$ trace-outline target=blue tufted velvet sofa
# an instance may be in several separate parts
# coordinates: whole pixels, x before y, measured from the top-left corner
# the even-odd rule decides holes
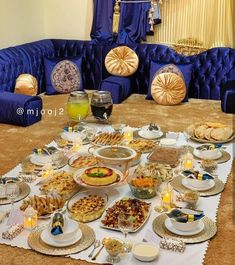
[[[82,67],[83,71],[83,80],[85,89],[98,89],[101,81],[109,76],[105,68],[104,63],[105,56],[112,48],[116,47],[116,44],[110,45],[100,45],[94,44],[90,41],[48,39],[21,45],[0,50],[0,90],[9,91],[13,91],[15,86],[15,81],[18,75],[22,73],[30,73],[38,79],[39,85],[39,93],[45,92],[45,77],[43,59],[45,57],[53,58],[60,57],[83,56],[84,62]],[[150,44],[137,44],[130,47],[138,54],[140,63],[138,70],[131,78],[131,93],[147,94],[149,82],[149,74],[150,60],[155,60],[174,63],[192,63],[193,65],[191,82],[189,88],[189,97],[194,98],[221,100],[222,96],[221,92],[223,87],[227,81],[235,79],[235,50],[230,48],[214,48],[195,56],[184,56],[177,53],[172,49],[164,45]]]

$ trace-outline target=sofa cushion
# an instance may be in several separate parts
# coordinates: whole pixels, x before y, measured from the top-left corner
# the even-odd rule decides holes
[[[120,103],[128,97],[131,93],[131,85],[130,78],[124,77],[119,77],[111,76],[105,79],[101,82],[99,90],[108,91],[110,92],[112,97],[113,101],[114,104],[118,104]]]
[[[37,79],[33,76],[29,74],[22,74],[16,79],[15,92],[15,93],[20,94],[30,95],[33,96],[37,95],[38,89],[38,84]]]
[[[188,90],[191,79],[192,65],[193,64],[179,64],[175,65],[175,64],[159,62],[151,61],[150,70],[150,79],[148,93],[146,99],[153,99],[152,95],[151,94],[151,86],[155,76],[161,73],[174,73],[179,76],[184,80],[186,87],[187,91],[186,92],[185,99],[184,97],[183,102],[187,102],[188,100]]]
[[[186,93],[186,88],[185,83],[182,77],[174,73],[158,73],[160,74],[156,74],[153,80],[151,87],[151,94],[153,98],[158,104],[163,105],[176,105],[180,103],[184,100]]]
[[[32,96],[19,94],[15,94],[10,92],[7,92],[3,91],[5,92],[0,92],[0,123],[4,123],[16,125],[23,126],[25,127],[33,124],[41,120],[42,100],[40,97],[36,96]]]
[[[63,93],[69,93],[73,91],[80,90],[83,88],[82,83],[81,67],[82,63],[82,58],[79,58],[76,57],[72,58],[63,58],[49,59],[45,58],[44,62],[45,66],[46,84],[46,93],[47,95],[51,95]]]
[[[225,83],[222,87],[221,92],[221,107],[223,112],[227,113],[231,113],[235,114],[235,80],[229,80],[229,81]]]

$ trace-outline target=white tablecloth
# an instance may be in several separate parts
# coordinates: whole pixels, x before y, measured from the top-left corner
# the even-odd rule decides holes
[[[160,265],[171,264],[174,259],[174,265],[201,265],[203,261],[209,243],[208,241],[200,244],[187,245],[184,253],[173,252],[166,250],[160,250],[159,258],[150,264],[156,264]],[[160,238],[152,230],[152,222],[159,214],[153,210],[152,211],[150,217],[142,229],[136,233],[130,234],[127,237],[135,243],[141,242],[144,238],[159,244]],[[216,221],[217,212],[219,205],[221,195],[219,195],[203,198],[202,196],[199,200],[198,208],[204,211],[205,215],[212,219],[214,221]],[[88,224],[90,226],[95,230],[96,238],[101,240],[107,236],[112,236],[120,238],[124,236],[119,232],[108,230],[109,229],[100,228],[100,220],[97,220]],[[106,189],[109,195],[109,204],[113,201],[121,198],[126,195],[131,197],[132,195],[127,184],[116,188]],[[0,238],[0,243],[27,249],[30,249],[27,243],[27,238],[29,231],[24,230],[21,234],[11,241]],[[219,165],[217,171],[218,177],[225,183],[226,183],[228,175],[231,169],[232,163],[232,158],[227,162]],[[131,253],[122,255],[120,265],[140,265],[144,263],[136,260]],[[92,247],[78,254],[70,255],[71,258],[91,261],[88,257],[88,255],[91,251]],[[21,166],[19,165],[5,175],[6,176],[17,177],[19,172],[21,171]],[[107,252],[103,249],[96,262],[101,263],[106,263]],[[31,195],[36,194],[40,194],[39,190],[39,186],[33,183],[30,184],[31,190]],[[230,143],[222,146],[226,147],[226,151],[230,153],[233,158],[233,145]],[[185,144],[185,140],[183,134],[180,134],[177,143],[178,146]],[[7,229],[6,220],[0,225],[0,234]],[[0,206],[0,211],[10,209],[9,205],[5,206]],[[99,129],[111,131],[111,128],[107,126],[103,126]],[[155,198],[148,200],[152,202],[152,209],[154,208],[156,200]],[[40,220],[39,225],[47,224],[48,220]],[[146,154],[140,161],[144,163],[146,159]],[[84,146],[81,151],[86,151],[88,147]],[[198,145],[190,141],[190,145],[196,146]],[[22,202],[18,202],[15,206],[20,206]],[[63,170],[69,169],[67,165]],[[53,141],[52,143],[49,145],[53,145]]]

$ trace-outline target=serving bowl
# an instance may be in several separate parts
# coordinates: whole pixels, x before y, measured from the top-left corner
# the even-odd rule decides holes
[[[221,152],[219,147],[218,149],[214,144],[204,144],[196,148],[196,154],[200,157],[204,159],[216,159],[220,157],[221,156]]]
[[[157,258],[159,254],[160,248],[159,246],[153,243],[147,242],[142,242],[134,245],[132,252],[135,258],[141,261],[146,262],[150,262],[156,259]]]
[[[209,187],[210,183],[210,180],[201,180],[187,177],[186,176],[188,184],[194,188],[199,189]]]
[[[136,151],[129,147],[123,146],[114,146],[116,147],[110,146],[103,146],[105,147],[100,147],[96,149],[93,148],[93,152],[91,147],[88,151],[91,152],[98,160],[101,164],[110,166],[119,170],[122,172],[126,172],[129,168],[134,159],[136,159],[137,155]]]

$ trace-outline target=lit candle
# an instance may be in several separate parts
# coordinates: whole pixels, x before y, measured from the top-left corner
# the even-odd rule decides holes
[[[167,188],[165,189],[161,192],[162,204],[163,209],[165,209],[170,210],[172,205],[173,191],[173,189],[167,185]]]
[[[128,126],[124,128],[124,139],[129,142],[133,140],[133,131],[131,127],[129,126]]]
[[[184,162],[183,164],[184,170],[189,170],[193,168],[194,161],[193,158],[192,154],[189,152],[187,152],[184,158]]]
[[[37,226],[37,212],[33,207],[29,206],[28,206],[25,211],[24,214],[24,228],[30,230],[31,230]]]
[[[77,151],[81,148],[82,144],[82,141],[80,137],[77,137],[73,142],[73,149],[72,147],[73,151]]]
[[[53,164],[47,163],[49,164],[45,164],[42,169],[43,169],[42,173],[42,177],[48,178],[49,177],[54,174],[54,169],[52,165]]]

